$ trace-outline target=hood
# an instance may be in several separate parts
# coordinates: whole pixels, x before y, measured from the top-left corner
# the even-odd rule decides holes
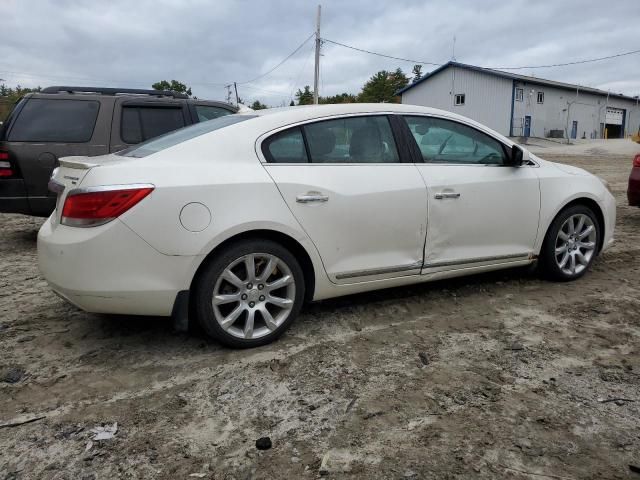
[[[591,176],[591,174],[585,170],[577,167],[559,163],[550,162],[557,168],[565,173],[572,175],[583,176]]]

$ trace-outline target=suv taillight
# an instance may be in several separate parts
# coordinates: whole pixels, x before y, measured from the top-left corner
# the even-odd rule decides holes
[[[13,169],[9,160],[9,156],[8,152],[0,151],[0,177],[9,177],[13,176],[15,172]]]
[[[91,227],[105,224],[121,215],[138,203],[153,191],[154,187],[150,185],[106,187],[87,191],[70,192],[66,198],[62,211],[61,224],[78,227]]]
[[[640,168],[640,154],[637,154],[634,159],[633,162],[633,167],[635,167]]]

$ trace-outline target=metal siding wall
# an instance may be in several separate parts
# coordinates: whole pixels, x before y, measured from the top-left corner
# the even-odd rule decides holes
[[[527,114],[532,116],[532,125],[531,136],[540,137],[546,137],[550,129],[559,129],[565,132],[565,137],[571,135],[572,123],[575,119],[578,123],[577,138],[600,138],[600,132],[599,123],[604,122],[606,101],[606,97],[578,91],[578,97],[574,91],[539,85],[527,84],[516,82],[516,88],[524,88],[524,101],[514,103],[514,135],[518,136],[522,134],[521,122]],[[608,107],[621,108],[626,110],[625,120],[628,133],[632,133],[634,127],[636,131],[640,123],[640,109],[635,107],[635,102],[627,100],[609,97]],[[537,92],[544,92],[544,104],[537,104]],[[569,112],[569,120],[567,128],[567,116],[568,102],[572,102]]]
[[[469,117],[495,130],[504,135],[509,135],[511,105],[512,81],[510,80],[460,68],[448,68],[402,94],[402,103],[432,107],[441,109]],[[465,94],[465,106],[454,106],[454,94]],[[455,72],[455,81],[453,77]]]

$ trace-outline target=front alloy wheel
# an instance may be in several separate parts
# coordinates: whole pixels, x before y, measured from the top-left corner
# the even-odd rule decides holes
[[[196,308],[200,323],[209,334],[227,345],[238,347],[248,347],[261,345],[271,342],[285,331],[298,314],[304,297],[304,281],[302,271],[297,261],[290,252],[274,242],[263,240],[252,240],[242,242],[222,252],[208,265],[199,281],[195,291]]]
[[[593,220],[586,214],[581,213],[570,216],[565,221],[558,232],[555,248],[555,258],[558,268],[567,275],[576,275],[582,273],[589,265],[596,250],[596,228]]]
[[[540,265],[548,276],[553,279],[563,281],[574,280],[585,274],[592,264],[598,252],[601,232],[599,223],[593,211],[588,207],[581,205],[575,205],[559,213],[550,226],[540,253]]]

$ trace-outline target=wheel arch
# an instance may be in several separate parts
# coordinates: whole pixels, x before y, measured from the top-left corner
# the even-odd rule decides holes
[[[582,205],[591,209],[595,215],[601,230],[601,234],[598,240],[597,253],[599,254],[602,249],[605,235],[605,229],[606,227],[604,213],[598,202],[592,198],[585,196],[579,196],[581,197],[574,198],[568,201],[559,208],[551,218],[546,227],[542,243],[541,245],[544,245],[550,228],[555,220],[561,213],[567,209],[577,205]]]
[[[217,245],[203,258],[196,270],[191,281],[189,290],[191,296],[194,287],[204,269],[217,253],[233,243],[244,240],[265,239],[271,240],[281,245],[289,250],[298,260],[303,271],[305,283],[305,301],[311,301],[314,295],[316,282],[316,269],[310,255],[302,244],[288,234],[276,230],[266,229],[253,229],[234,234]]]

